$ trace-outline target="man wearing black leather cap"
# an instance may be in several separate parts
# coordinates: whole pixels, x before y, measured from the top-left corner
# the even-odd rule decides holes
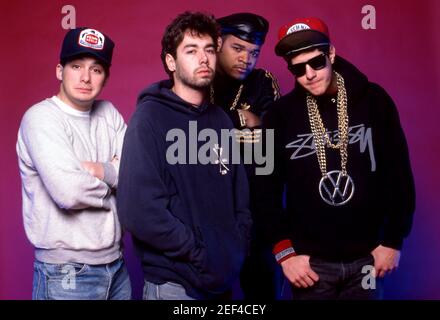
[[[255,128],[261,124],[260,118],[266,109],[269,103],[279,98],[279,88],[276,80],[271,73],[263,69],[255,69],[256,64],[269,27],[268,21],[263,17],[250,13],[238,13],[217,19],[221,27],[222,37],[222,44],[217,56],[217,72],[211,96],[215,103],[223,107],[229,114],[236,128]]]
[[[222,37],[222,44],[217,56],[217,72],[211,91],[211,101],[222,107],[232,120],[235,128],[239,129],[236,138],[242,143],[242,152],[248,152],[245,144],[254,144],[261,143],[260,139],[261,131],[261,118],[267,109],[268,105],[280,97],[279,88],[276,80],[271,73],[263,69],[255,69],[256,64],[269,27],[268,20],[258,15],[250,13],[237,13],[217,19],[221,27]],[[257,217],[253,216],[254,224],[254,237],[251,247],[251,253],[245,263],[240,277],[242,290],[246,299],[276,299],[280,297],[281,277],[281,272],[271,254],[270,248],[265,245],[259,234],[260,223]],[[245,163],[250,185],[250,207],[253,212],[253,199],[258,196],[252,188],[255,172],[253,164]]]

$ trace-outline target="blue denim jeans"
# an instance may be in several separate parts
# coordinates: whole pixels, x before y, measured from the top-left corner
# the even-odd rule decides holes
[[[144,280],[143,300],[195,300],[195,299],[187,295],[184,287],[176,283],[171,282],[167,282],[163,284],[155,284]]]
[[[349,262],[334,262],[328,261],[314,257],[310,257],[310,267],[319,275],[319,281],[309,288],[297,288],[292,285],[292,298],[295,300],[373,300],[382,299],[383,282],[373,277],[373,273],[371,271],[374,266],[374,259],[371,254],[362,258]]]
[[[131,286],[127,269],[125,265],[124,260],[120,258],[111,263],[102,265],[92,265],[75,263],[57,264],[44,263],[37,260],[34,263],[34,274],[32,300],[131,300]]]

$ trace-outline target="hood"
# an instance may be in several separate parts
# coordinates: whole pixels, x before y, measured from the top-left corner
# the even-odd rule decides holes
[[[196,116],[204,113],[207,109],[210,103],[207,101],[196,107],[186,101],[182,99],[174,93],[171,89],[173,85],[171,80],[165,80],[155,83],[141,91],[138,97],[137,102],[137,108],[144,108],[148,106],[144,103],[152,101],[186,114],[191,114]],[[157,105],[155,104],[157,103],[147,105],[154,106]]]
[[[368,79],[366,75],[362,73],[359,69],[349,62],[340,56],[335,56],[335,62],[333,66],[335,71],[341,74],[344,79],[348,97],[353,101],[357,100],[368,85]]]

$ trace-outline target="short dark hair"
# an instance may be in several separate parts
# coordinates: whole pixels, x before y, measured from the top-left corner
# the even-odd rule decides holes
[[[168,26],[167,26],[161,41],[162,46],[161,57],[165,70],[172,80],[172,72],[168,69],[165,58],[167,54],[171,54],[176,59],[177,48],[183,40],[186,32],[189,31],[194,35],[200,36],[203,35],[209,35],[213,40],[215,49],[217,50],[218,44],[218,39],[220,35],[220,28],[213,15],[200,12],[193,12],[187,11],[177,16]]]
[[[106,64],[97,59],[96,58],[95,56],[87,54],[81,54],[79,55],[70,57],[65,59],[61,59],[60,62],[59,62],[62,67],[65,67],[66,64],[74,60],[79,59],[86,57],[90,57],[96,59],[97,63],[104,69],[104,72],[107,80],[110,75],[110,69],[109,65]]]

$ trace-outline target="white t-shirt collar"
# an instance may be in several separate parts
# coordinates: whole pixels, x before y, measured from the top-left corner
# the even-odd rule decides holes
[[[64,112],[71,115],[82,117],[90,117],[90,110],[86,111],[80,111],[76,109],[75,109],[64,102],[56,96],[54,96],[51,98],[60,109]]]

